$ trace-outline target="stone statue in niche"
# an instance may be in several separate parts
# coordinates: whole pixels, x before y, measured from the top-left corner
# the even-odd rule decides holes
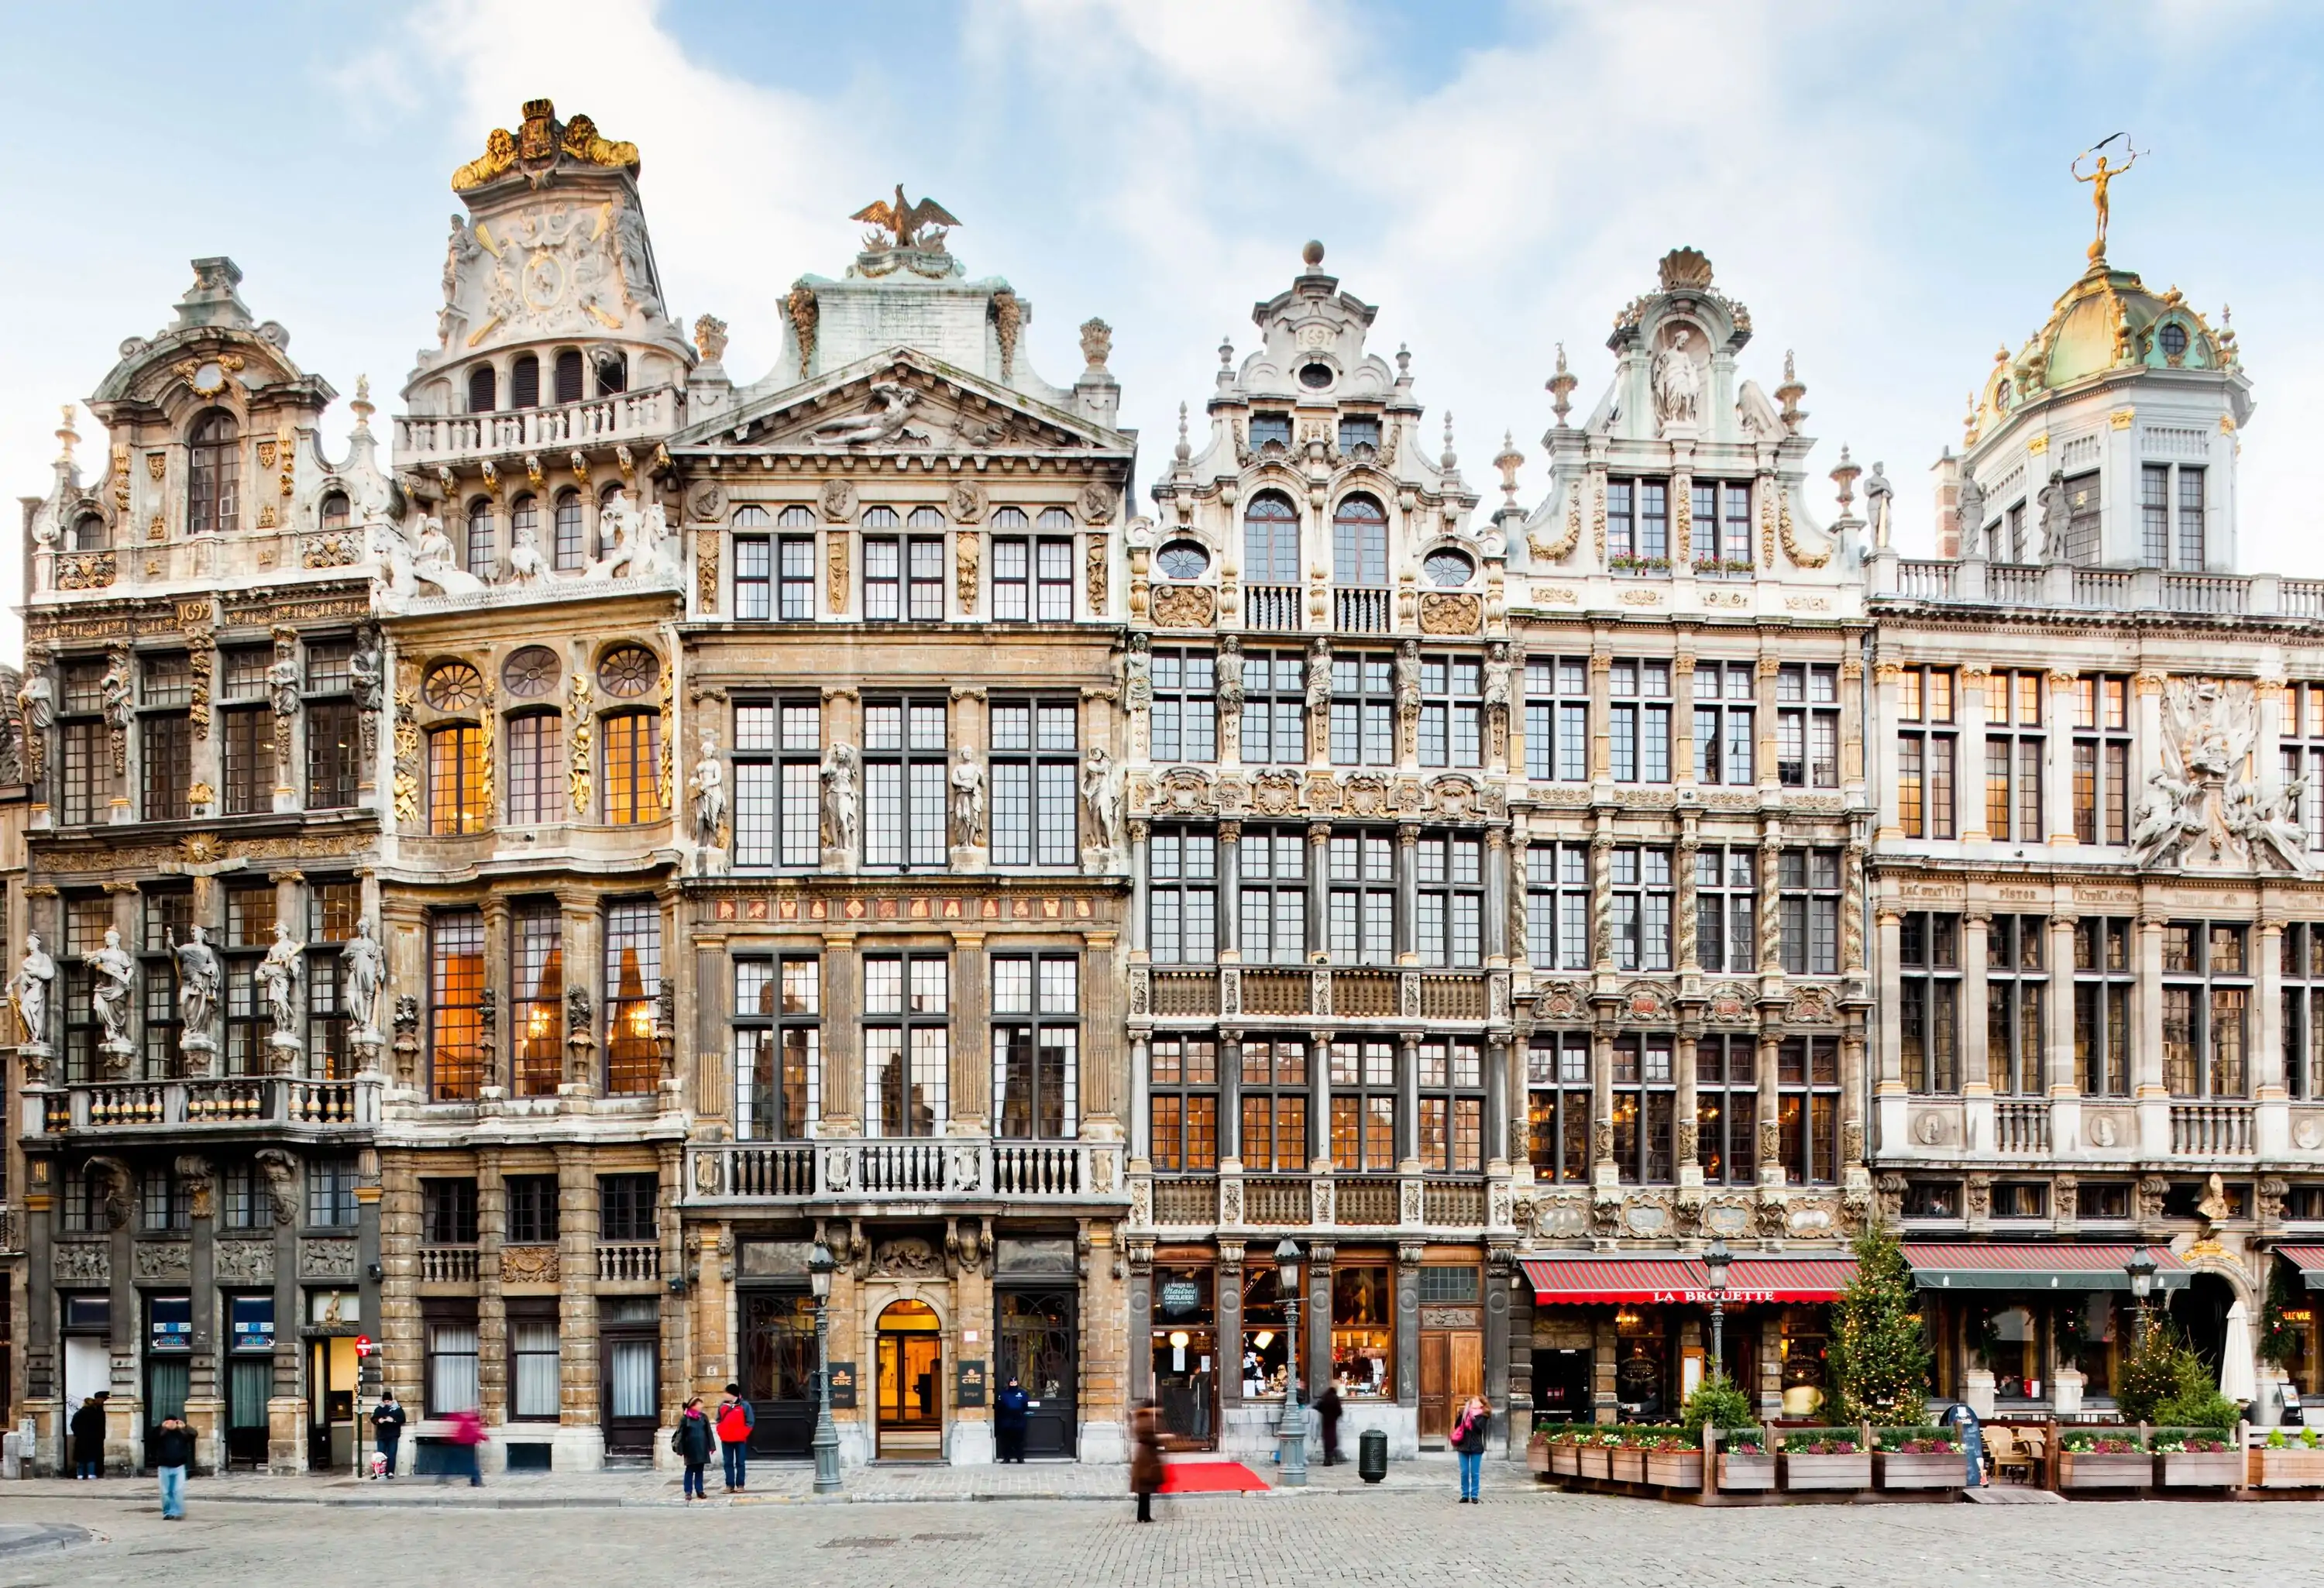
[[[122,946],[118,929],[106,928],[101,946],[84,956],[84,964],[92,974],[91,1005],[102,1032],[100,1046],[109,1070],[123,1067],[135,1051],[128,1035],[134,963]]]
[[[689,780],[696,842],[705,851],[716,851],[722,845],[729,807],[715,737],[707,728],[700,734],[698,757]]]
[[[1664,425],[1693,424],[1698,420],[1702,398],[1702,374],[1696,357],[1688,348],[1693,332],[1687,327],[1674,327],[1668,343],[1655,354],[1651,368],[1651,383],[1657,418]]]
[[[984,774],[969,746],[962,746],[950,776],[952,841],[955,846],[972,846],[982,841],[985,805]]]
[[[1111,758],[1102,746],[1093,746],[1084,760],[1081,788],[1091,818],[1094,846],[1110,854],[1120,851],[1123,842],[1121,792]]]
[[[287,923],[276,921],[273,940],[255,974],[266,1002],[272,1029],[269,1045],[284,1054],[294,1053],[304,1047],[298,1030],[296,984],[302,972],[302,956],[306,946],[291,937]]]
[[[173,929],[165,928],[165,943],[177,966],[179,1005],[182,1030],[179,1044],[194,1073],[206,1072],[208,1056],[216,1051],[210,1029],[222,976],[220,963],[199,925],[193,925],[185,942],[177,941]]]
[[[346,1012],[354,1019],[358,1037],[368,1037],[374,1044],[380,1038],[377,1023],[377,1002],[389,976],[386,956],[368,917],[358,917],[354,935],[342,948]]]
[[[855,849],[858,829],[856,751],[852,745],[835,742],[821,771],[824,792],[824,840],[826,846],[852,853]]]
[[[53,958],[44,950],[38,933],[27,933],[26,950],[10,986],[22,1029],[22,1039],[27,1049],[36,1049],[44,1056],[51,1050],[47,1039],[50,990],[58,971]]]

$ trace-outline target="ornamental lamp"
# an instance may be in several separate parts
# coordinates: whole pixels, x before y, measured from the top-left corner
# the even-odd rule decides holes
[[[2125,1266],[2135,1301],[2143,1308],[2148,1302],[2158,1266],[2148,1250],[2141,1246]]]
[[[836,1263],[827,1246],[818,1241],[813,1247],[807,1264],[813,1295],[818,1303],[827,1300]]]
[[[1279,1242],[1275,1253],[1280,1285],[1284,1294],[1292,1295],[1297,1293],[1301,1252],[1296,1243],[1287,1236]]]
[[[1723,1293],[1726,1288],[1731,1255],[1722,1238],[1715,1236],[1702,1254],[1710,1289],[1714,1294]]]

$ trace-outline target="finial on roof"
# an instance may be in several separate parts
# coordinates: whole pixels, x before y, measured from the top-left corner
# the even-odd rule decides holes
[[[1794,352],[1788,348],[1784,355],[1784,381],[1775,394],[1781,405],[1780,416],[1789,434],[1796,435],[1806,414],[1798,406],[1799,399],[1805,394],[1806,387],[1796,376]]]
[[[1545,385],[1554,395],[1553,408],[1559,428],[1565,428],[1571,407],[1570,395],[1579,383],[1569,369],[1565,349],[1562,341],[1556,345],[1556,360],[1554,373]]]
[[[1406,344],[1400,343],[1396,357],[1398,372],[1398,380],[1403,381],[1408,378],[1409,367],[1412,356]]]
[[[355,397],[349,405],[355,420],[355,428],[357,432],[368,433],[370,417],[375,411],[375,406],[370,400],[370,389],[367,374],[358,374]]]
[[[1188,405],[1182,401],[1178,410],[1177,435],[1175,449],[1175,458],[1182,464],[1190,459],[1191,452],[1188,436]]]
[[[1851,460],[1849,448],[1844,443],[1839,463],[1829,474],[1837,487],[1840,518],[1850,517],[1854,482],[1864,471]]]
[[[1310,271],[1318,270],[1325,255],[1324,245],[1319,240],[1311,240],[1303,246],[1302,259]]]
[[[1514,448],[1512,432],[1505,430],[1503,448],[1492,462],[1502,475],[1502,485],[1505,494],[1505,509],[1516,509],[1517,472],[1525,461],[1523,455]]]
[[[73,460],[73,448],[79,438],[75,424],[76,404],[69,402],[61,405],[61,426],[54,432],[61,444],[61,451],[57,462],[61,466],[69,466]]]
[[[1452,472],[1457,466],[1457,457],[1453,444],[1453,414],[1448,410],[1444,417],[1444,447],[1439,467],[1448,473]]]

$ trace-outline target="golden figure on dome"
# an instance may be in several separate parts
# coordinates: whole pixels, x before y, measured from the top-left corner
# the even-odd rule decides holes
[[[2110,210],[2109,188],[2111,180],[2131,169],[2138,156],[2124,134],[2118,133],[2075,157],[2069,169],[2078,181],[2091,184],[2096,217],[2096,234],[2088,256],[2093,263],[2104,260]],[[2119,166],[2110,166],[2103,150],[2117,139],[2123,139],[2128,157]],[[2080,161],[2094,153],[2098,156],[2093,171],[2086,174],[2080,170]]]

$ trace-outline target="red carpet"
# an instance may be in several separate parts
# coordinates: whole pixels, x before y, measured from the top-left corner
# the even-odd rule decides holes
[[[1174,1462],[1167,1465],[1164,1493],[1219,1492],[1244,1491],[1265,1491],[1269,1486],[1242,1463],[1228,1461]]]

